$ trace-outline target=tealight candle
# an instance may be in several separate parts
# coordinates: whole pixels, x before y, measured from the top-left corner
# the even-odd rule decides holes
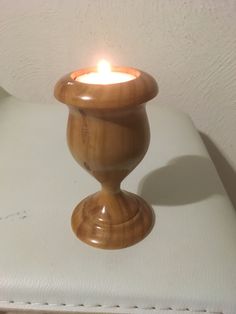
[[[113,84],[125,82],[132,80],[136,78],[134,75],[128,73],[115,71],[112,71],[110,64],[105,60],[101,60],[98,64],[97,71],[95,72],[91,72],[81,75],[76,78],[76,81],[83,83],[92,84],[102,84],[104,85],[109,84]]]

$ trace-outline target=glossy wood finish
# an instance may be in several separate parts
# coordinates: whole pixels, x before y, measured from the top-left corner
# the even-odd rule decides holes
[[[151,207],[141,198],[134,194],[123,191],[118,192],[117,194],[103,192],[98,192],[88,197],[79,204],[75,209],[72,216],[72,227],[75,233],[80,239],[89,244],[96,247],[108,249],[117,249],[126,247],[136,243],[145,237],[152,228],[154,221],[154,217]]]
[[[88,197],[79,203],[72,214],[72,227],[78,238],[93,246],[108,249],[116,249],[129,246],[143,239],[151,230],[154,220],[153,210],[146,202],[136,195],[120,190],[120,183],[138,164],[144,156],[148,148],[150,137],[148,121],[144,103],[157,95],[157,85],[154,79],[149,75],[136,69],[119,67],[112,70],[126,72],[137,76],[134,80],[122,83],[107,85],[100,85],[88,84],[75,81],[76,76],[89,72],[91,68],[74,72],[61,79],[55,87],[55,97],[69,106],[69,114],[67,132],[68,145],[75,160],[102,184],[102,190]]]
[[[137,78],[127,82],[107,85],[91,84],[82,83],[74,80],[80,75],[97,70],[94,68],[89,68],[75,71],[66,75],[59,80],[55,87],[55,97],[60,101],[66,104],[75,106],[81,109],[83,108],[87,110],[90,109],[96,110],[101,109],[105,110],[118,109],[118,110],[139,105],[144,103],[156,96],[158,89],[156,81],[148,74],[142,71],[136,69],[123,67],[113,67],[111,70],[129,73],[135,76]]]

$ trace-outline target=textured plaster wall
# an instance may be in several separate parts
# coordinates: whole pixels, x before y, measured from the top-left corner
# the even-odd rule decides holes
[[[158,80],[160,91],[157,101],[159,105],[179,107],[190,115],[200,131],[232,200],[236,205],[236,182],[234,169],[236,168],[236,147],[235,143],[236,133],[236,0],[227,0],[99,0],[0,0],[0,84],[9,92],[24,99],[45,102],[54,102],[52,95],[53,86],[58,77],[74,69],[93,64],[101,57],[106,57],[116,64],[138,67],[153,74]]]

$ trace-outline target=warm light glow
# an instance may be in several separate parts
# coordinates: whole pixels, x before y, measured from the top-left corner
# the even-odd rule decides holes
[[[112,70],[112,68],[109,62],[103,59],[99,61],[97,67],[96,72],[92,72],[86,73],[77,77],[76,80],[77,81],[84,83],[91,84],[102,84],[104,85],[113,84],[125,82],[132,80],[136,78],[134,75],[124,72],[119,72]],[[86,98],[84,98],[84,100],[89,100]],[[83,96],[86,97],[88,96]]]
[[[104,59],[100,61],[99,60],[97,67],[97,72],[102,75],[106,76],[110,74],[111,72],[111,66],[109,62]]]

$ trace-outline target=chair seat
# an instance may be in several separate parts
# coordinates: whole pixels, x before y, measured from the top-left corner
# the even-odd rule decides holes
[[[68,113],[64,105],[56,104],[47,105],[27,103],[7,95],[0,100],[0,282],[0,309],[6,311],[18,310],[73,311],[81,313],[137,313],[180,314],[195,313],[236,314],[236,214],[226,194],[213,165],[198,133],[190,119],[183,113],[171,108],[158,106],[154,103],[147,106],[151,129],[151,143],[147,154],[142,162],[127,178],[123,184],[123,189],[139,194],[152,205],[156,216],[156,221],[153,230],[143,241],[126,249],[110,251],[92,248],[77,239],[71,230],[70,219],[73,209],[80,200],[99,189],[99,184],[75,163],[66,146],[66,122]]]

